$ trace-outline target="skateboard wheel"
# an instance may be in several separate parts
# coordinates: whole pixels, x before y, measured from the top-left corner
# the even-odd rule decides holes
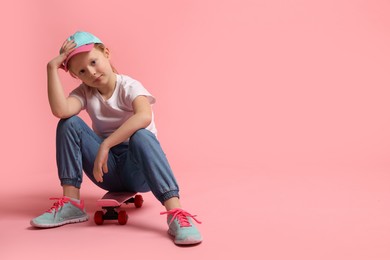
[[[128,215],[127,215],[126,211],[121,210],[120,212],[119,210],[118,217],[118,222],[120,225],[124,225],[126,224],[128,219]]]
[[[103,211],[96,211],[94,215],[94,221],[96,225],[102,225],[104,221],[103,217],[104,215]]]
[[[143,199],[142,195],[136,195],[134,198],[134,204],[136,208],[138,208],[142,207],[143,203]]]

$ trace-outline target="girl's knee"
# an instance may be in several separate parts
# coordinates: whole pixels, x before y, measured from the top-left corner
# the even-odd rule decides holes
[[[57,130],[61,129],[65,129],[73,126],[81,121],[83,121],[77,116],[72,116],[72,117],[64,119],[60,119],[57,126]]]
[[[58,125],[63,125],[72,124],[72,123],[81,121],[80,117],[76,116],[70,116],[72,117],[60,119],[58,123]]]
[[[130,137],[129,141],[129,145],[130,151],[134,152],[139,151],[145,151],[160,150],[160,144],[159,142],[153,133],[148,130],[144,129],[141,129],[137,131]]]
[[[154,136],[155,135],[148,130],[144,129],[138,129],[130,138],[130,142],[137,144],[141,144],[147,142],[149,142],[155,139]]]

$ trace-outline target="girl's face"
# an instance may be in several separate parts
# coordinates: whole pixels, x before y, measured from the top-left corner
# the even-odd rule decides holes
[[[69,70],[73,74],[78,78],[83,81],[83,83],[91,87],[101,87],[111,83],[114,73],[111,66],[109,59],[109,52],[107,48],[102,51],[94,47],[90,52],[86,52],[80,53],[72,57],[68,63]]]

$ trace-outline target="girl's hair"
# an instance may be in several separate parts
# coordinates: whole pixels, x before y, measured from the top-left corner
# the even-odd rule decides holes
[[[106,48],[104,44],[102,43],[96,43],[98,44],[94,44],[95,48],[99,49],[100,51],[104,52],[105,48]],[[114,66],[113,67],[112,63],[110,63],[111,67],[113,71],[113,72],[118,74],[118,72]]]
[[[102,43],[96,43],[94,44],[94,48],[95,48],[101,51],[102,52],[104,52],[105,48],[106,48],[104,44]],[[110,63],[112,70],[114,73],[118,74],[118,72],[114,66],[113,67],[112,63]],[[70,75],[74,78],[77,78],[77,76],[75,75],[69,70]]]

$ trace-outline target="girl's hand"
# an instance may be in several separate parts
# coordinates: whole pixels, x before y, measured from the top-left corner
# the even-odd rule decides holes
[[[52,68],[59,69],[59,68],[64,69],[64,65],[63,64],[69,54],[75,49],[76,45],[76,44],[73,40],[71,41],[66,40],[63,44],[60,50],[60,55],[59,55],[53,59],[48,63],[48,67]]]
[[[109,149],[102,143],[100,146],[99,150],[95,159],[93,173],[94,177],[97,182],[103,182],[103,174],[108,172],[108,168],[107,164]]]

